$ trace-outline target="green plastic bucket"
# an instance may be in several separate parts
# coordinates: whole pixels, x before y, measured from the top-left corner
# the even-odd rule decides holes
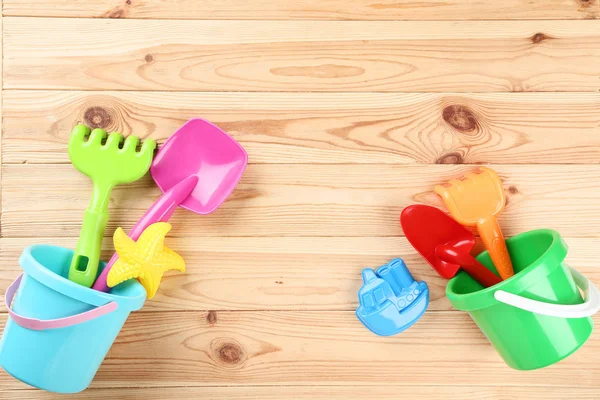
[[[523,233],[506,241],[515,272],[515,276],[486,289],[463,271],[451,279],[445,291],[451,303],[456,309],[468,312],[473,320],[509,366],[518,370],[531,370],[546,367],[567,357],[584,344],[593,331],[593,320],[589,317],[600,309],[600,296],[596,287],[582,275],[565,264],[564,259],[567,253],[567,247],[557,231],[543,229]],[[487,251],[477,256],[478,260],[492,271],[496,272]],[[581,293],[585,294],[585,302]]]

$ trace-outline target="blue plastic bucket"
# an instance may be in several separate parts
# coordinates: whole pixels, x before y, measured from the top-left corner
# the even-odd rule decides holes
[[[6,301],[10,316],[5,327],[0,344],[0,366],[17,379],[37,388],[59,393],[73,393],[81,391],[88,387],[131,311],[138,310],[143,306],[147,292],[137,280],[129,280],[115,287],[110,294],[93,290],[66,279],[73,251],[65,248],[47,245],[33,245],[24,250],[19,261],[25,273],[16,280],[6,292]]]

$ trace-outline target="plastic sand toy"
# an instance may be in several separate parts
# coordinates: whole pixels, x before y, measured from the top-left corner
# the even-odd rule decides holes
[[[402,259],[397,258],[380,267],[375,271],[369,268],[362,270],[364,285],[360,288],[358,295],[360,304],[356,312],[358,318],[369,330],[380,336],[390,336],[401,332],[409,328],[423,315],[429,304],[429,291],[426,283],[415,281]]]
[[[164,245],[165,236],[171,228],[171,224],[160,222],[151,225],[144,231],[138,240],[133,242],[120,227],[116,230],[113,239],[116,251],[119,257],[108,274],[108,286],[113,287],[126,280],[137,278],[146,290],[148,299],[153,298],[157,291],[164,273],[170,270],[185,271],[185,263],[182,257]]]

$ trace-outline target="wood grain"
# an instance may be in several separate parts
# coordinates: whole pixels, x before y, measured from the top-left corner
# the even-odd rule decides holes
[[[213,214],[200,216],[179,209],[172,218],[173,228],[171,235],[195,237],[226,236],[351,236],[398,236],[402,234],[398,218],[403,208],[416,202],[443,206],[438,196],[433,193],[434,186],[474,170],[475,166],[433,165],[333,165],[263,164],[249,166],[229,199]],[[600,185],[600,165],[529,166],[492,165],[503,181],[509,202],[499,219],[506,235],[511,236],[524,231],[540,228],[555,228],[565,236],[600,237],[600,216],[597,212],[597,189]],[[79,235],[82,213],[87,206],[91,193],[91,181],[70,165],[4,165],[2,232],[3,237],[75,237]],[[111,215],[108,226],[109,235],[118,226],[131,227],[160,194],[150,177],[146,177],[136,183],[114,188],[110,203]]]
[[[501,163],[520,164],[597,163],[600,158],[600,93],[556,93],[550,96],[544,93],[453,94],[343,93],[293,93],[101,92],[78,92],[9,90],[4,92],[4,163],[69,163],[66,147],[72,127],[78,123],[164,141],[187,120],[194,117],[206,118],[232,134],[248,150],[250,163],[458,163]]]
[[[199,239],[187,237],[169,237],[166,244],[185,258],[186,273],[172,273],[163,281],[157,294],[140,312],[191,310],[292,310],[354,311],[358,305],[357,292],[362,284],[361,271],[365,268],[375,268],[397,257],[401,257],[407,264],[415,279],[427,281],[430,292],[430,311],[449,311],[453,309],[445,295],[446,280],[438,276],[435,272],[402,237],[367,238],[277,237],[238,237],[234,238],[208,237]],[[22,272],[17,261],[23,249],[33,244],[46,244],[74,248],[77,238],[1,238],[0,243],[0,297],[12,281]],[[565,238],[569,248],[567,262],[600,286],[600,267],[597,263],[597,250],[600,246],[600,238]],[[102,259],[109,259],[113,251],[112,241],[108,238],[103,243]],[[479,242],[473,255],[484,249]]]
[[[525,373],[508,368],[465,312],[428,312],[412,327],[399,335],[391,337],[377,337],[360,324],[353,312],[263,312],[184,312],[132,313],[92,383],[94,388],[135,387],[242,385],[399,385],[466,385],[476,381],[478,385],[542,386],[549,391],[554,387],[571,387],[575,381],[578,387],[599,389],[596,366],[600,351],[599,335],[593,335],[580,351],[555,366]],[[21,383],[2,372],[0,382],[4,389],[23,387]]]
[[[553,388],[549,391],[542,390],[538,387],[484,386],[362,386],[246,386],[144,388],[90,389],[78,394],[61,396],[53,393],[29,390],[9,390],[4,395],[0,392],[0,399],[21,400],[87,400],[108,399],[131,400],[162,400],[166,399],[191,400],[201,399],[206,400],[313,400],[317,399],[340,400],[368,399],[387,400],[398,400],[399,393],[407,397],[417,397],[422,400],[560,400],[568,399],[587,400],[597,400],[598,388],[561,387]]]
[[[237,19],[260,20],[270,19],[351,20],[465,20],[536,19],[592,19],[600,16],[598,0],[547,0],[543,2],[535,2],[524,0],[505,0],[501,2],[474,2],[467,0],[426,0],[418,2],[406,0],[353,0],[350,5],[347,1],[337,0],[322,1],[316,0],[302,0],[294,2],[261,0],[257,1],[231,0],[186,1],[174,0],[149,1],[133,0],[99,0],[91,2],[86,0],[30,0],[26,2],[19,0],[4,0],[4,16],[123,18],[162,19]]]
[[[4,109],[3,100],[3,60],[3,45],[0,45],[0,232],[1,230],[1,219],[2,181],[2,165],[5,161],[3,157],[3,139],[4,135],[3,126],[3,107]],[[0,43],[3,43],[3,19],[0,15]],[[2,0],[0,0],[0,6],[3,6]]]
[[[526,24],[513,21],[467,21],[463,22],[439,21],[434,24],[418,21],[265,21],[260,24],[246,21],[134,20],[27,18],[7,17],[4,22],[4,86],[13,89],[121,89],[193,91],[362,91],[444,92],[535,91],[600,91],[600,22],[596,20],[564,21],[530,21]],[[38,32],[53,32],[47,36]]]
[[[163,141],[188,119],[203,116],[233,135],[248,151],[251,163],[231,198],[213,215],[199,216],[178,209],[167,243],[187,260],[187,273],[168,273],[157,296],[130,317],[90,388],[72,399],[108,399],[375,399],[524,400],[599,399],[598,365],[600,340],[596,332],[581,350],[557,365],[523,374],[506,366],[467,314],[453,309],[444,295],[445,284],[409,245],[398,223],[402,208],[415,202],[442,206],[432,186],[488,163],[502,176],[509,204],[499,220],[507,236],[545,227],[559,230],[569,246],[568,263],[600,285],[598,189],[600,182],[600,0],[510,0],[495,2],[463,0],[300,0],[296,1],[182,0],[0,0],[0,88],[0,296],[21,270],[17,262],[23,247],[40,242],[74,248],[91,191],[90,181],[70,165],[65,148],[71,128],[78,122]],[[361,269],[380,265],[395,257],[403,257],[416,279],[428,282],[432,298],[428,311],[416,325],[396,337],[375,337],[355,317]],[[112,255],[111,235],[116,226],[130,227],[160,193],[150,178],[114,190],[102,258]],[[0,399],[63,399],[57,394],[34,390],[0,370]],[[8,315],[0,309],[0,332]]]

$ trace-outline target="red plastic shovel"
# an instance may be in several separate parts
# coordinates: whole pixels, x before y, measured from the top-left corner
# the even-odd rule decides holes
[[[476,260],[470,253],[475,243],[475,236],[468,230],[442,211],[434,207],[425,205],[412,205],[404,209],[401,215],[401,224],[407,239],[411,244],[441,276],[447,279],[453,278],[461,267],[472,277],[486,288],[501,282],[500,278]]]

